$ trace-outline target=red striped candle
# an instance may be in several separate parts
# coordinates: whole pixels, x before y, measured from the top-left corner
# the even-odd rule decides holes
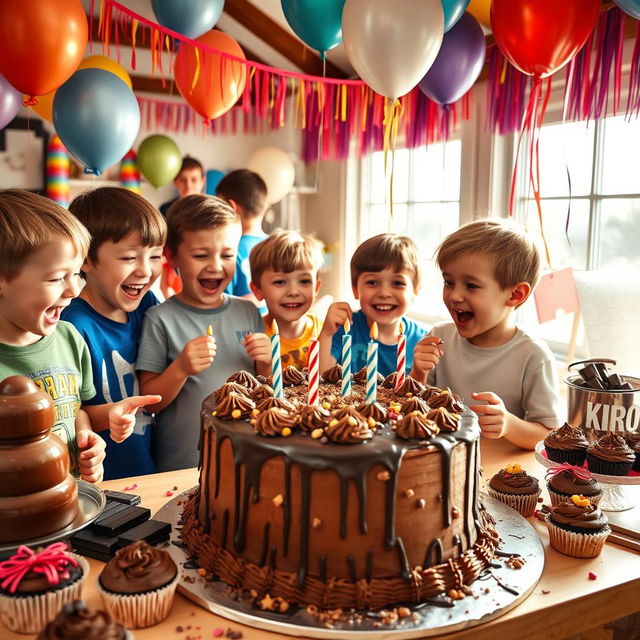
[[[310,342],[309,347],[308,372],[308,403],[311,407],[319,404],[319,344],[320,346],[319,340],[314,337]]]
[[[402,320],[400,320],[400,326],[397,345],[397,357],[396,382],[395,389],[398,390],[405,381],[406,363],[406,336],[404,333],[404,328]]]

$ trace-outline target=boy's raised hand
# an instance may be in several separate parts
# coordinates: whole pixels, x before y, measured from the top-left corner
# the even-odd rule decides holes
[[[243,344],[249,357],[255,361],[257,365],[261,365],[261,368],[270,367],[271,363],[271,349],[269,337],[264,333],[254,333],[246,336],[245,337]]]
[[[334,335],[339,328],[344,325],[344,324],[347,319],[352,322],[353,313],[351,308],[347,302],[335,302],[330,305],[327,311],[321,334],[328,338]]]
[[[102,478],[104,473],[103,463],[106,445],[103,439],[97,434],[87,429],[83,429],[76,432],[76,443],[80,451],[78,458],[79,471],[82,479],[88,482],[95,483],[99,482]]]
[[[209,367],[213,363],[216,353],[217,348],[215,338],[208,335],[202,335],[191,340],[187,343],[178,357],[179,364],[185,376],[196,375]]]
[[[425,381],[429,371],[435,368],[441,358],[444,354],[442,339],[436,336],[428,335],[420,340],[414,347],[412,376],[421,382]]]
[[[492,392],[480,392],[476,393],[472,393],[473,400],[486,401],[488,404],[478,404],[470,405],[469,409],[478,415],[480,428],[483,436],[492,439],[498,439],[504,436],[507,428],[507,417],[508,413],[504,404],[500,397]]]
[[[147,395],[145,396],[133,396],[114,403],[110,407],[108,412],[110,436],[113,441],[117,443],[122,442],[132,434],[135,426],[137,410],[145,406],[157,404],[162,400],[162,396],[158,395]]]

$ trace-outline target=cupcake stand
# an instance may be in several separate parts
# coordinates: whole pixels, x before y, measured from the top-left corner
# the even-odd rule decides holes
[[[544,567],[544,548],[535,530],[528,521],[510,507],[488,497],[483,497],[483,503],[496,522],[495,526],[503,541],[499,554],[483,576],[471,585],[474,596],[452,603],[445,599],[409,607],[411,615],[390,624],[380,624],[383,615],[372,612],[358,618],[346,616],[332,623],[331,628],[321,624],[304,609],[291,610],[283,614],[260,610],[249,601],[234,597],[224,582],[207,580],[200,575],[179,538],[181,503],[188,497],[189,491],[176,496],[157,512],[154,517],[172,524],[171,544],[166,548],[182,569],[183,577],[177,588],[183,595],[204,608],[229,620],[256,628],[293,636],[303,636],[312,638],[396,640],[429,637],[473,627],[502,615],[523,601],[536,587]],[[521,557],[524,561],[522,568],[515,570],[505,564],[512,555]]]
[[[639,502],[640,496],[640,475],[615,476],[592,473],[593,477],[600,483],[602,491],[602,497],[598,507],[606,511],[623,511],[634,508]],[[546,457],[546,453],[543,441],[539,441],[535,448],[536,460],[546,467],[557,466],[559,463],[550,460]]]

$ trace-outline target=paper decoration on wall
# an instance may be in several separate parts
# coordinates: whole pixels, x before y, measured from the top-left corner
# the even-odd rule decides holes
[[[54,201],[64,207],[68,206],[70,199],[69,174],[69,157],[65,148],[58,135],[54,135],[47,147],[46,164],[46,195]]]
[[[140,172],[137,163],[137,159],[136,152],[132,149],[122,159],[120,166],[119,178],[122,187],[130,190],[136,193],[140,194]]]

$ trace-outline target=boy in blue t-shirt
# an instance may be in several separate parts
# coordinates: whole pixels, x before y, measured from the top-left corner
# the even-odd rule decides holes
[[[87,284],[79,295],[62,314],[63,319],[73,324],[89,345],[96,394],[84,407],[90,415],[94,406],[121,400],[139,394],[136,363],[143,318],[147,310],[159,302],[149,289],[161,273],[163,247],[166,236],[166,222],[160,213],[143,197],[123,188],[103,187],[82,194],[73,200],[69,208],[91,233],[92,241],[81,271]],[[151,437],[152,415],[138,410],[132,434],[124,440],[114,439],[106,431],[101,434],[106,441],[105,480],[152,473],[157,470],[151,455]]]
[[[343,359],[341,354],[345,320],[349,319],[352,326],[352,371],[357,371],[366,365],[367,345],[370,339],[370,327],[374,321],[378,327],[378,371],[385,377],[396,370],[397,343],[401,324],[406,338],[406,372],[421,382],[425,382],[427,373],[437,362],[432,345],[440,339],[426,336],[426,329],[412,320],[406,319],[405,315],[419,288],[418,248],[410,238],[391,234],[381,234],[367,240],[358,247],[351,260],[351,277],[354,296],[360,301],[360,310],[354,313],[347,302],[337,302],[332,304],[327,312],[320,338],[320,368],[324,371]]]

